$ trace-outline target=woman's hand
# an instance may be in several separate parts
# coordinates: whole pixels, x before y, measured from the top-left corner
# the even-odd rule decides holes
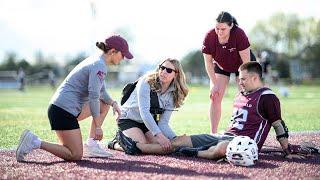
[[[169,139],[166,137],[161,133],[160,133],[156,135],[156,139],[158,143],[159,143],[163,150],[167,152],[171,150],[172,149],[172,145]]]
[[[95,131],[95,135],[94,139],[96,140],[100,140],[98,141],[102,140],[103,136],[103,131],[101,127],[96,127]]]
[[[114,116],[117,112],[117,116],[116,121],[118,121],[120,117],[121,113],[121,110],[119,106],[116,101],[114,101],[111,106],[112,106],[113,110],[113,114]]]

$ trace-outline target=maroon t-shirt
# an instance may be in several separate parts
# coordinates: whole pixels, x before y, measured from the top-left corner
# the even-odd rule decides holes
[[[271,127],[271,124],[277,120],[282,119],[281,116],[280,101],[276,96],[270,89],[266,88],[262,88],[254,92],[244,95],[241,92],[236,98],[233,107],[233,114],[230,125],[227,131],[236,135],[248,136],[253,139],[257,143],[259,150],[260,150],[267,137]]]
[[[245,33],[242,29],[238,27],[234,27],[230,32],[230,36],[228,42],[225,44],[221,44],[219,43],[217,33],[216,35],[215,29],[211,29],[206,35],[204,40],[202,49],[202,53],[212,55],[213,58],[220,68],[230,73],[237,72],[239,67],[242,63],[242,60],[239,54],[239,51],[241,51],[250,47],[250,44],[248,38]]]

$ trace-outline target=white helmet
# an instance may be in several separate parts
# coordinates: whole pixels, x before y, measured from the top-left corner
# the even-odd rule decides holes
[[[255,164],[258,160],[258,148],[256,143],[254,140],[247,136],[237,136],[227,145],[226,157],[229,163],[236,165],[247,166],[251,166]]]

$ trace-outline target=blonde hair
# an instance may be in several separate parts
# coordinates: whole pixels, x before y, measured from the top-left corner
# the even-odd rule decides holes
[[[174,104],[175,108],[180,108],[182,104],[183,106],[183,102],[188,94],[188,87],[187,87],[185,74],[181,65],[179,61],[175,59],[172,59],[168,58],[159,64],[159,65],[155,71],[147,75],[147,81],[153,91],[161,91],[161,86],[160,81],[158,76],[159,68],[163,63],[167,61],[173,64],[177,74],[176,76],[171,83],[172,84],[173,83],[174,90],[173,93]]]

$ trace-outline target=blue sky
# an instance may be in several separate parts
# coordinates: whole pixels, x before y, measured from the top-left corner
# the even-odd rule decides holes
[[[61,62],[66,55],[73,56],[81,51],[88,52],[93,52],[95,41],[102,40],[107,36],[119,29],[126,29],[133,39],[130,43],[130,47],[135,56],[135,60],[152,63],[170,57],[180,59],[190,51],[201,47],[205,33],[214,26],[215,19],[219,12],[223,10],[228,11],[236,17],[241,27],[248,33],[257,21],[267,19],[276,12],[293,13],[297,14],[301,17],[311,17],[320,18],[320,1],[314,0],[255,0],[237,1],[227,0],[223,1],[209,0],[188,0],[184,1],[174,0],[149,1],[145,0],[120,0],[114,1],[101,0],[0,0],[0,60],[7,51],[15,51],[22,58],[32,59],[36,51],[41,50],[45,56],[54,56]],[[90,2],[95,2],[96,10],[96,17],[92,17]]]

